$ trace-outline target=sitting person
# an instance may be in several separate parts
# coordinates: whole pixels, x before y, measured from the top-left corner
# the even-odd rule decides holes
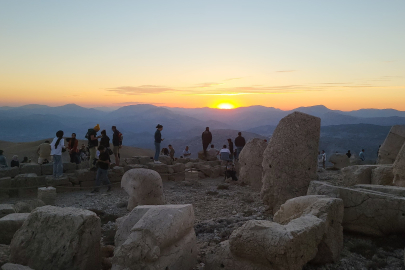
[[[169,156],[169,150],[166,148],[162,148],[161,153],[161,155]]]
[[[191,152],[189,150],[189,146],[186,146],[184,151],[183,149],[183,157],[186,158],[190,156],[191,156]]]
[[[231,177],[233,181],[238,181],[238,178],[236,176],[236,170],[234,164],[230,161],[228,161],[226,168],[226,178],[227,178]]]
[[[16,155],[14,155],[11,161],[11,167],[19,167],[19,163],[18,156]]]
[[[219,154],[224,153],[228,153],[230,158],[231,154],[231,153],[229,149],[228,150],[226,145],[223,145],[223,147],[219,152]]]
[[[215,156],[219,155],[220,152],[216,149],[215,150],[215,146],[212,144],[211,143],[211,148],[208,150],[209,154]]]

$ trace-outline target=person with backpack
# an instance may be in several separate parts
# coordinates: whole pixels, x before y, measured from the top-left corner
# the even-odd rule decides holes
[[[202,138],[203,150],[205,157],[207,154],[207,149],[209,145],[212,141],[212,134],[209,130],[209,127],[206,127],[206,129],[202,134]]]
[[[156,127],[157,130],[156,131],[154,137],[155,152],[154,159],[154,163],[158,164],[162,163],[159,160],[160,151],[160,147],[161,143],[164,139],[161,138],[161,131],[163,130],[163,126],[159,124]]]
[[[110,157],[108,153],[106,148],[102,145],[101,145],[97,147],[99,152],[100,152],[99,159],[97,160],[97,164],[98,170],[97,168],[96,182],[96,186],[94,190],[90,193],[95,193],[99,192],[99,187],[100,189],[101,182],[108,186],[107,192],[111,191],[111,184],[108,177],[108,171],[110,163]]]
[[[64,144],[64,140],[63,138],[64,132],[60,129],[56,134],[56,136],[50,144],[51,148],[51,154],[53,158],[53,176],[54,178],[58,178],[62,177],[63,173],[62,153],[65,148]]]
[[[115,157],[115,163],[118,167],[120,164],[120,155],[119,151],[122,147],[122,143],[123,137],[122,133],[121,133],[117,130],[116,126],[112,126],[113,136],[113,153]]]
[[[237,152],[236,156],[235,157],[236,160],[240,159],[239,158],[239,156],[242,150],[246,143],[245,139],[246,138],[242,137],[241,132],[238,132],[238,136],[239,137],[235,138],[235,144]]]
[[[97,148],[99,144],[98,139],[102,137],[101,136],[97,136],[97,133],[100,129],[100,127],[98,123],[94,128],[88,129],[88,131],[86,135],[86,137],[88,140],[88,144],[90,156],[89,161],[89,167],[90,169],[95,171],[96,170],[95,163]]]

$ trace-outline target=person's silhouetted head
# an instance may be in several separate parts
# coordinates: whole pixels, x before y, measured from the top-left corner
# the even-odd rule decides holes
[[[211,148],[214,148],[214,146],[215,145],[211,144]]]
[[[238,132],[238,135],[241,136],[241,132]]]
[[[230,138],[226,140],[229,142],[233,142],[232,141]]]
[[[56,137],[61,138],[63,137],[64,133],[62,130],[60,130],[56,132]]]
[[[74,133],[72,133],[72,138],[76,138],[76,134]]]
[[[225,145],[223,145],[224,150],[226,148],[228,147]]]
[[[159,124],[156,126],[157,129],[161,131],[163,128],[163,126]]]
[[[102,130],[101,133],[103,136],[106,136],[106,130]]]
[[[209,131],[209,127],[206,127],[206,131]]]
[[[116,130],[116,126],[112,126],[112,130],[115,131]]]

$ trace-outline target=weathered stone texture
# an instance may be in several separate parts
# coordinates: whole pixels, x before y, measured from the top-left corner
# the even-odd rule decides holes
[[[375,165],[356,165],[354,166],[350,166],[342,169],[343,179],[342,183],[340,183],[344,186],[353,186],[359,184],[370,184],[371,182],[372,174],[372,170],[378,167]]]
[[[267,147],[267,143],[263,139],[255,138],[247,143],[243,149],[239,156],[240,171],[239,176],[239,181],[246,183],[250,185],[256,189],[261,189],[262,185],[262,179],[263,167],[262,169],[263,155],[264,151]]]
[[[394,176],[393,171],[393,166],[391,165],[381,165],[372,170],[371,179],[371,184],[376,185],[393,185]]]
[[[9,245],[16,231],[23,225],[24,221],[28,218],[29,214],[30,213],[14,213],[3,217],[0,220],[0,244],[5,244]]]
[[[346,154],[340,153],[335,153],[330,156],[329,161],[334,164],[333,168],[336,169],[341,169],[350,166],[350,160]]]
[[[396,125],[391,128],[391,129],[384,142],[381,146],[379,150],[379,156],[378,163],[381,164],[392,164],[394,163],[396,159],[400,149],[401,149],[405,142],[405,126],[403,125]]]
[[[394,185],[399,186],[405,187],[405,144],[404,144],[399,153],[397,156],[397,157],[393,166],[394,181]]]

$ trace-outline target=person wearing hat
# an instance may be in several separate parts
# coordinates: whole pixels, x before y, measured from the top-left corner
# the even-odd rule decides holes
[[[0,150],[0,168],[8,167],[7,163],[6,158],[3,154],[3,150]]]
[[[161,143],[164,139],[161,138],[161,132],[163,128],[163,126],[159,124],[156,127],[157,130],[156,131],[154,137],[155,152],[154,159],[154,163],[160,164],[161,162],[159,161],[160,147]]]
[[[99,144],[98,139],[102,137],[101,136],[97,136],[97,133],[100,129],[100,127],[98,123],[94,128],[88,129],[88,131],[86,135],[86,137],[88,140],[88,144],[90,156],[89,161],[89,166],[91,170],[96,170],[95,162],[94,161],[96,157],[97,149],[97,148]]]

